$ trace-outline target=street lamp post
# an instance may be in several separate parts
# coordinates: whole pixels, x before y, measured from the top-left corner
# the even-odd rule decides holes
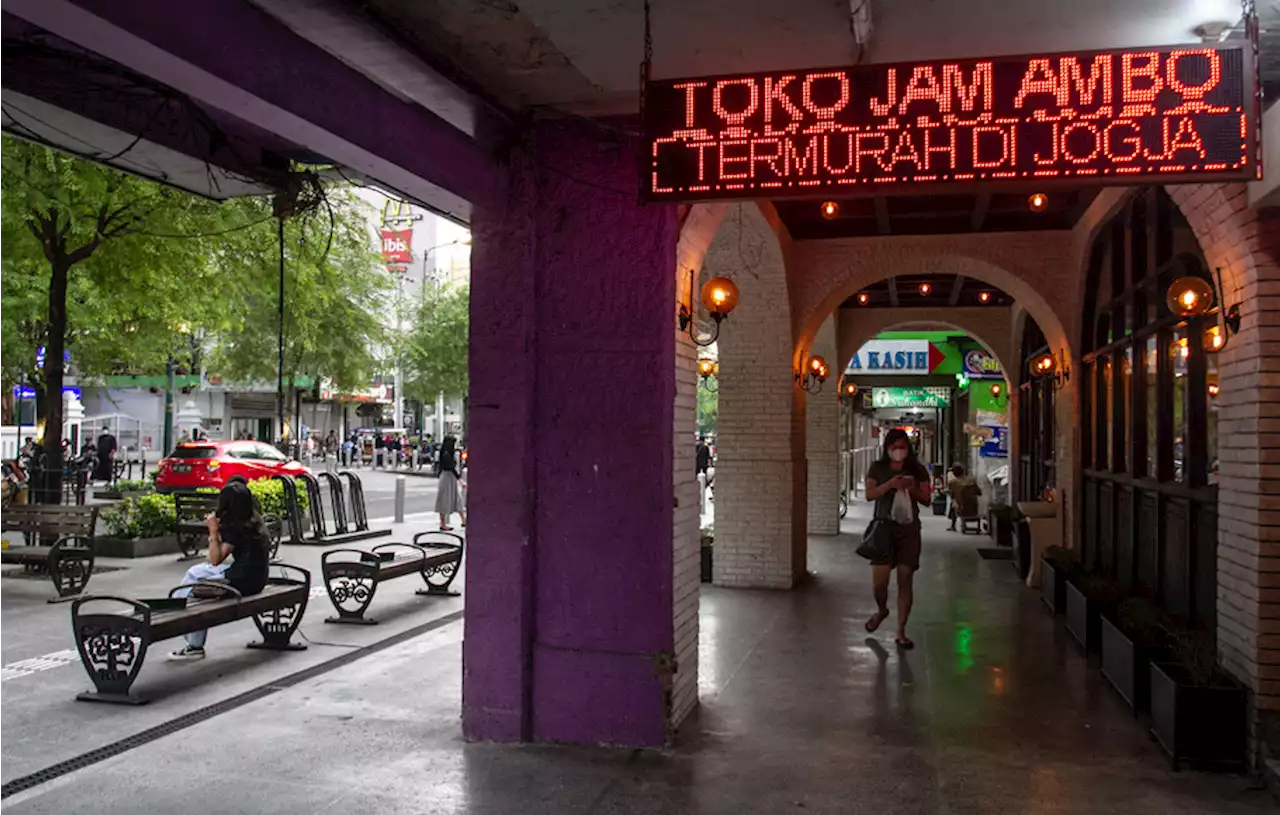
[[[432,252],[439,249],[451,246],[460,245],[470,246],[472,243],[471,237],[466,237],[457,239],[431,247],[425,250],[423,256],[423,265],[421,287],[424,300],[426,292],[426,283],[428,275],[428,261]],[[435,278],[434,272],[430,277]]]

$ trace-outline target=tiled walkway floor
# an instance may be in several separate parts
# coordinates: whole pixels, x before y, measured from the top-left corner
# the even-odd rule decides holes
[[[948,534],[931,517],[912,630],[918,648],[901,654],[892,646],[892,621],[873,639],[861,627],[871,609],[867,569],[852,553],[852,537],[812,541],[810,563],[818,577],[802,591],[782,593],[706,590],[702,607],[701,710],[672,751],[648,752],[543,746],[517,748],[464,744],[459,737],[460,626],[454,624],[6,801],[6,813],[308,813],[356,811],[374,813],[946,813],[1038,814],[1101,813],[1248,813],[1274,811],[1273,799],[1238,776],[1171,772],[1142,728],[1016,578],[1007,562],[981,561],[973,549],[989,540]]]

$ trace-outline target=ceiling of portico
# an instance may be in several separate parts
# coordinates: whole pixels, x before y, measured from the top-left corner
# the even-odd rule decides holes
[[[643,52],[643,2],[639,0],[363,0],[358,4],[386,29],[434,64],[473,81],[506,106],[517,108],[545,105],[589,114],[632,113],[638,109],[638,68]],[[877,62],[1196,42],[1195,27],[1219,21],[1230,28],[1240,20],[1240,0],[1074,0],[1068,3],[1021,0],[867,0],[871,14],[870,35],[863,60]],[[850,11],[865,0],[651,0],[655,77],[689,76],[853,63],[860,55],[850,24]],[[1280,0],[1257,0],[1261,15],[1280,28]]]

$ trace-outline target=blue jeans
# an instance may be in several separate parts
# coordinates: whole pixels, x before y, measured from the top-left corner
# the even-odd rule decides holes
[[[186,586],[200,581],[217,580],[222,579],[223,575],[231,564],[225,563],[216,566],[206,562],[191,567],[185,574],[182,585]],[[207,637],[207,629],[188,633],[184,637],[190,646],[196,648],[203,648]],[[174,596],[187,597],[191,595],[191,588],[177,591]]]

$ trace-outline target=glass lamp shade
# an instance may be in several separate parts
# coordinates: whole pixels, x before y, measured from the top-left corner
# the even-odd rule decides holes
[[[1181,277],[1172,282],[1166,294],[1166,302],[1171,312],[1184,317],[1197,316],[1205,313],[1212,307],[1214,298],[1212,289],[1209,283],[1198,277]]]
[[[701,294],[701,300],[706,309],[714,315],[727,316],[737,305],[739,295],[738,288],[729,278],[718,277],[710,280],[704,285]]]

